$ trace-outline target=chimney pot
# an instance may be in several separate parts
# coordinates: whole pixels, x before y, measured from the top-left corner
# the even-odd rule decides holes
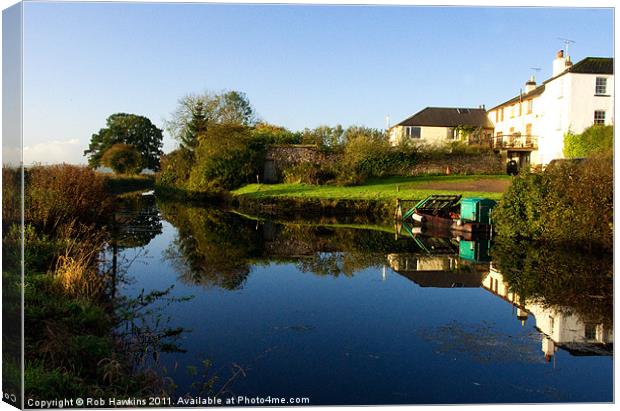
[[[559,50],[557,53],[557,58],[563,58],[564,56],[564,52],[563,50]]]

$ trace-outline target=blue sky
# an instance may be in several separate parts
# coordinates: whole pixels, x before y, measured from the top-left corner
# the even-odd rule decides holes
[[[530,67],[540,67],[539,81],[549,77],[554,53],[564,45],[557,37],[567,37],[576,41],[569,50],[574,63],[587,56],[613,56],[613,11],[609,9],[541,8],[491,8],[378,6],[260,5],[111,3],[29,3],[24,5],[24,140],[26,161],[84,163],[82,154],[92,134],[104,126],[106,117],[118,111],[147,115],[159,128],[174,109],[179,98],[188,93],[229,89],[244,91],[263,120],[295,130],[325,124],[360,125],[383,128],[388,114],[392,124],[427,106],[492,106],[517,94],[531,73]],[[172,150],[176,143],[166,135],[164,151]]]

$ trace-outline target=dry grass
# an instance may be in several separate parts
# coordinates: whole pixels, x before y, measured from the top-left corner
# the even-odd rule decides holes
[[[63,288],[64,292],[71,296],[80,298],[97,299],[104,295],[106,287],[106,275],[99,273],[98,266],[100,252],[105,239],[104,234],[89,226],[82,225],[75,222],[62,227],[61,235],[66,244],[64,250],[57,259],[55,268],[52,274],[56,282]]]
[[[75,220],[85,223],[101,222],[105,215],[108,204],[105,182],[103,177],[88,167],[61,164],[49,166],[36,166],[26,170],[25,185],[25,219],[41,229],[46,233],[53,233],[61,226]]]

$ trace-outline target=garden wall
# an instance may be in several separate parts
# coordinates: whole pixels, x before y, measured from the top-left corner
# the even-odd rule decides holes
[[[448,166],[451,174],[496,174],[505,172],[505,163],[500,156],[490,153],[484,153],[482,154],[461,154],[448,156],[441,158],[420,159],[406,171],[406,175],[412,176],[430,174],[445,174]]]
[[[505,160],[492,152],[483,153],[430,155],[421,152],[414,164],[400,168],[398,174],[410,176],[433,174],[445,174],[448,167],[451,174],[496,174],[506,172]],[[341,154],[327,154],[314,145],[275,145],[268,148],[265,159],[263,179],[265,183],[274,183],[282,181],[282,172],[288,167],[298,164],[307,163],[317,165],[324,165],[337,161]],[[389,175],[396,171],[387,171]]]
[[[321,164],[330,161],[330,157],[323,152],[315,145],[275,145],[268,148],[265,156],[264,173],[264,182],[268,183],[272,183],[281,181],[282,171],[289,166],[302,163]]]

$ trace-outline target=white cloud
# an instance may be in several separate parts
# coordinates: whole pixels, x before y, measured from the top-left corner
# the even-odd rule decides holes
[[[77,139],[69,139],[71,140],[60,141],[58,140],[24,146],[24,165],[30,165],[34,163],[49,164],[63,163],[78,164],[86,164],[86,159],[83,155],[84,145]]]

